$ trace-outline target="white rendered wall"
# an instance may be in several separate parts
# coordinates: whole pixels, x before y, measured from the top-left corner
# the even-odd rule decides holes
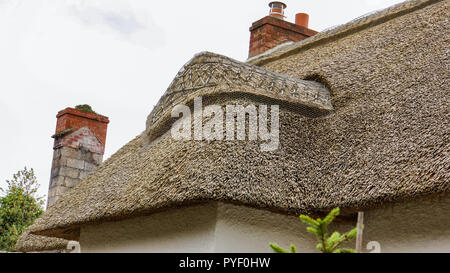
[[[365,216],[366,226],[364,235],[365,243],[369,241],[378,241],[381,245],[381,252],[399,252],[403,253],[412,252],[441,252],[450,253],[450,196],[438,198],[413,202],[408,202],[369,211]]]
[[[84,227],[81,229],[80,242],[82,252],[272,252],[268,246],[269,242],[275,242],[286,248],[292,243],[296,245],[298,252],[318,252],[315,248],[317,243],[314,236],[305,231],[305,225],[301,223],[298,217],[284,215],[264,210],[222,203],[218,202],[181,208],[175,208],[148,216]],[[386,206],[382,208],[365,212],[364,248],[369,241],[378,241],[381,247],[381,252],[450,252],[450,197],[444,197],[438,199],[419,201]],[[331,228],[342,232],[351,229],[351,224],[344,224],[340,223]],[[354,242],[347,246],[354,247]]]
[[[214,235],[217,210],[215,204],[207,204],[209,205],[195,206],[169,210],[161,213],[156,213],[149,216],[133,218],[128,220],[113,222],[107,222],[97,225],[87,226],[81,229],[80,240],[81,252],[212,252],[214,247]]]

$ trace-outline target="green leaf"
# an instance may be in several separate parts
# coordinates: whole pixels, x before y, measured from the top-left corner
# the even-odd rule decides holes
[[[297,253],[295,245],[291,244],[290,249],[292,254],[293,253]]]
[[[282,248],[278,245],[274,243],[271,243],[269,244],[272,249],[274,252],[275,253],[290,253],[289,251]]]
[[[317,229],[311,227],[307,227],[306,229],[308,233],[309,232],[313,234],[318,235],[319,233]]]
[[[324,244],[320,243],[315,247],[318,249],[323,250],[323,245]]]
[[[357,252],[353,249],[347,248],[340,248],[342,249],[338,249],[334,251],[332,252],[334,253],[355,253]]]
[[[306,215],[300,215],[300,219],[302,222],[315,228],[318,228],[320,226],[320,219],[318,219],[319,221],[315,220],[310,217]]]
[[[340,233],[338,232],[334,232],[330,237],[326,239],[326,248],[328,249],[332,249],[338,244],[341,237]]]
[[[338,208],[333,209],[324,219],[323,222],[324,222],[328,225],[332,223],[331,222],[340,214],[340,209]]]
[[[355,228],[353,229],[345,234],[345,235],[348,239],[352,239],[352,238],[356,237],[357,233],[357,228]]]

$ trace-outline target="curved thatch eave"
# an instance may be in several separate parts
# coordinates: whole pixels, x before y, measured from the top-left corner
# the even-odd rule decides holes
[[[402,15],[333,41],[264,64],[264,69],[280,73],[273,76],[297,80],[308,78],[318,79],[331,89],[332,110],[313,114],[321,107],[310,105],[304,108],[302,100],[292,102],[288,99],[255,92],[254,88],[240,81],[235,82],[237,92],[227,93],[216,86],[206,86],[199,91],[201,95],[212,94],[205,102],[227,104],[280,104],[280,150],[261,153],[257,142],[244,141],[203,143],[192,141],[174,141],[168,132],[170,121],[161,106],[173,106],[172,101],[163,99],[149,118],[146,131],[126,145],[50,208],[29,230],[33,233],[76,240],[79,227],[87,224],[148,214],[163,209],[200,202],[213,201],[230,202],[292,214],[318,212],[337,206],[352,211],[404,200],[415,200],[422,196],[448,195],[450,191],[450,134],[449,61],[448,40],[449,34],[448,1],[438,1],[424,7],[425,1],[410,1],[419,5]],[[188,91],[180,99],[188,102]]]
[[[69,241],[64,239],[59,238],[42,236],[31,234],[26,230],[21,236],[17,242],[15,248],[17,251],[24,252],[36,252],[53,251],[57,251],[66,250],[68,245]]]

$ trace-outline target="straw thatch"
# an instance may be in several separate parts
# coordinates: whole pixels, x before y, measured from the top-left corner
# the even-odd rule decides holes
[[[64,239],[59,238],[42,236],[31,234],[26,230],[21,236],[18,241],[15,247],[17,251],[24,252],[35,252],[54,251],[58,251],[66,250],[69,241]]]
[[[296,45],[291,52],[277,53],[256,63],[264,68],[287,76],[271,75],[270,81],[301,79],[315,80],[324,84],[331,92],[332,110],[324,110],[318,105],[307,104],[303,98],[295,101],[273,94],[268,90],[255,93],[255,88],[236,77],[224,91],[224,85],[202,86],[198,89],[181,88],[178,95],[170,95],[188,103],[191,92],[205,96],[205,103],[225,104],[280,104],[280,147],[278,151],[261,153],[257,141],[206,142],[188,141],[174,141],[168,131],[170,123],[165,110],[173,105],[174,101],[163,98],[149,117],[146,131],[127,144],[51,207],[29,228],[32,233],[77,240],[80,225],[147,214],[170,207],[208,201],[230,202],[288,213],[320,212],[338,206],[349,212],[380,205],[384,203],[435,195],[446,195],[450,192],[449,85],[450,52],[448,48],[450,34],[449,1],[410,1],[395,7],[393,11],[382,11],[359,23],[322,35],[322,42],[304,42]],[[229,64],[225,61],[217,68],[226,72]],[[248,65],[242,64],[238,67],[247,74]],[[194,59],[188,65],[202,60]]]
[[[341,39],[346,36],[351,35],[356,33],[386,22],[396,18],[416,11],[433,4],[444,1],[442,0],[410,0],[379,11],[370,13],[353,20],[345,24],[333,27],[327,30],[321,32],[309,38],[296,43],[289,42],[280,45],[276,48],[269,50],[264,53],[257,55],[248,59],[249,63],[261,65],[268,63],[274,60],[289,56],[303,50],[307,50],[313,47]]]

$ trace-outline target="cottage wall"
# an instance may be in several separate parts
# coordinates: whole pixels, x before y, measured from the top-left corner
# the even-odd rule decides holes
[[[286,248],[293,242],[296,246],[298,252],[318,252],[315,247],[317,243],[313,235],[306,232],[304,224],[296,217],[248,207],[222,203],[209,203],[209,204],[173,209],[147,216],[96,225],[85,226],[81,229],[80,242],[82,252],[238,252],[270,252],[269,243],[274,242]],[[377,246],[381,252],[450,252],[450,214],[447,209],[450,205],[450,196],[438,198],[386,205],[382,207],[365,212],[365,224],[363,248],[364,252],[378,251]],[[351,229],[354,222],[345,222],[336,223],[331,229],[343,232]],[[354,247],[354,241],[347,246]]]

